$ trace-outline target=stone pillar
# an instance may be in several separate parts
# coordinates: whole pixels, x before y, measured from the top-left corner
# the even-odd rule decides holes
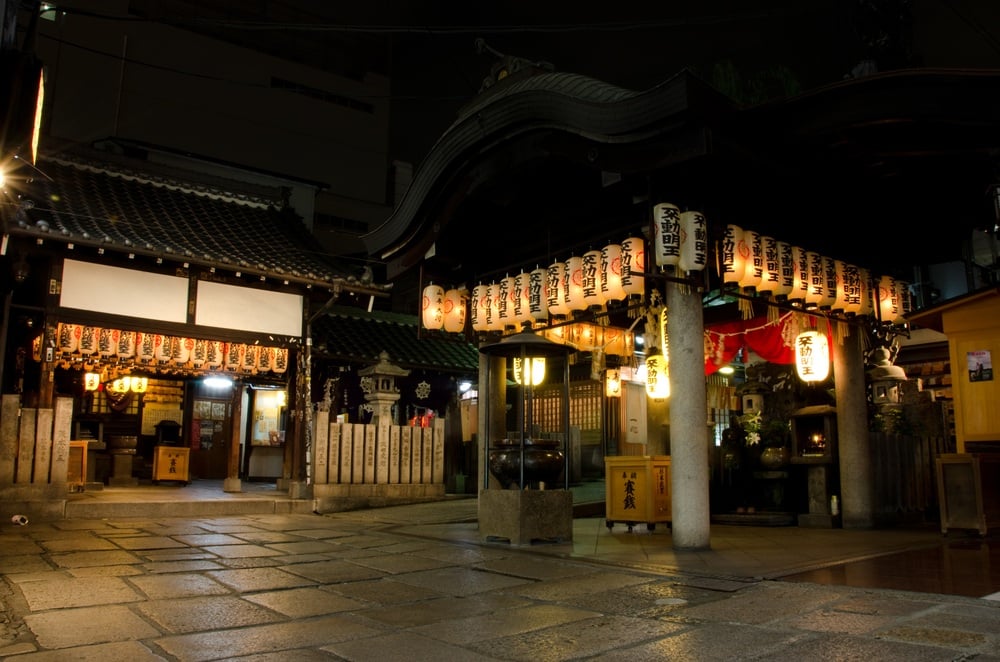
[[[833,362],[837,417],[837,446],[839,451],[840,495],[840,505],[843,528],[872,528],[874,524],[874,488],[869,434],[868,429],[864,354],[861,343],[863,330],[858,326],[850,326],[850,335],[843,336],[843,344],[834,341]]]
[[[704,325],[701,296],[699,292],[683,284],[666,282],[666,297],[668,315],[670,396],[670,435],[672,502],[672,536],[674,549],[710,549],[710,476],[707,425],[707,401],[704,370]]]

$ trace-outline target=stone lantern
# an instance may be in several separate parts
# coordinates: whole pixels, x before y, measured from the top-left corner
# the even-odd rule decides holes
[[[383,350],[379,355],[378,363],[358,371],[358,375],[363,378],[368,377],[371,381],[371,389],[365,389],[364,398],[373,405],[373,414],[372,423],[393,424],[399,424],[393,418],[392,407],[400,398],[399,390],[395,383],[396,377],[407,377],[411,372],[401,368],[389,362],[389,354]]]

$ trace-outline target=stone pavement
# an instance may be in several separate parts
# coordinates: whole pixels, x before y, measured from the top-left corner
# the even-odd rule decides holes
[[[602,538],[643,540],[644,552],[631,564],[623,557],[589,557],[578,548],[577,529],[600,529],[605,523],[599,519],[575,520],[574,543],[515,547],[477,541],[474,499],[321,515],[289,513],[224,516],[75,519],[0,528],[0,598],[5,606],[0,657],[10,661],[277,660],[627,660],[631,662],[672,658],[696,660],[1000,660],[1000,601],[930,594],[796,583],[728,574],[726,566],[698,560],[696,573],[660,563],[648,548],[669,543],[667,531],[612,534],[605,530]]]

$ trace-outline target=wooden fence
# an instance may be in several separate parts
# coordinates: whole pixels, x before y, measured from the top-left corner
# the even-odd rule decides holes
[[[316,412],[311,453],[311,469],[314,497],[321,499],[325,497],[409,497],[442,496],[445,491],[444,458],[444,418],[435,418],[429,428],[376,424],[330,423],[329,412]]]
[[[948,440],[943,437],[924,437],[871,433],[870,442],[871,446],[872,475],[875,484],[874,507],[874,518],[877,525],[888,525],[938,520],[939,516],[939,496],[937,492],[935,460],[940,453],[953,452],[948,446]]]

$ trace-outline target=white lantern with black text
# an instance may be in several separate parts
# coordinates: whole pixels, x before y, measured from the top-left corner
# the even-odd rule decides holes
[[[606,388],[605,393],[606,397],[621,397],[622,385],[620,371],[617,369],[608,369],[606,372]]]
[[[680,210],[676,205],[669,203],[662,203],[655,206],[653,212],[653,226],[654,236],[653,241],[655,264],[660,267],[676,266],[680,259],[681,234],[680,217]]]
[[[600,287],[604,302],[622,300],[625,296],[625,292],[622,286],[621,262],[622,258],[622,248],[620,244],[609,244],[603,248],[601,252]]]
[[[424,328],[431,330],[440,330],[443,326],[444,290],[441,286],[430,284],[424,288],[422,297],[421,316]]]
[[[645,289],[644,276],[646,266],[645,245],[644,240],[640,237],[629,237],[621,243],[621,276],[623,289],[627,297],[643,298]]]
[[[584,278],[583,274],[584,270],[583,259],[579,256],[571,256],[566,262],[566,269],[564,282],[564,289],[565,303],[570,311],[583,311],[586,307],[586,303],[584,299]]]
[[[809,330],[798,334],[795,343],[795,356],[797,373],[800,379],[806,382],[817,382],[825,380],[829,376],[830,364],[830,354],[827,336],[815,330]]]
[[[479,332],[484,332],[488,330],[487,321],[487,311],[488,285],[480,284],[473,288],[472,299],[470,305],[470,322],[473,330]]]
[[[582,274],[582,293],[585,307],[592,310],[601,308],[606,301],[601,290],[601,281],[600,276],[602,253],[598,250],[590,250],[583,254],[582,263],[583,267]]]
[[[720,276],[725,284],[738,285],[744,274],[747,256],[743,244],[743,230],[738,226],[728,223],[720,245],[719,254],[720,258],[719,263]]]
[[[457,289],[451,289],[445,292],[443,315],[444,323],[443,321],[444,330],[450,333],[462,333],[465,328],[467,303],[465,292]]]
[[[708,257],[708,235],[707,222],[704,215],[697,211],[687,211],[680,214],[681,236],[680,258],[678,262],[679,269],[687,273],[704,271]]]
[[[548,267],[547,272],[547,288],[546,292],[548,311],[550,315],[558,317],[563,317],[569,314],[570,310],[566,303],[565,291],[566,267],[566,262],[555,262]]]
[[[670,393],[670,389],[667,360],[665,356],[661,354],[652,354],[647,356],[645,364],[646,370],[646,391],[649,398],[656,399],[665,399],[669,397]]]

